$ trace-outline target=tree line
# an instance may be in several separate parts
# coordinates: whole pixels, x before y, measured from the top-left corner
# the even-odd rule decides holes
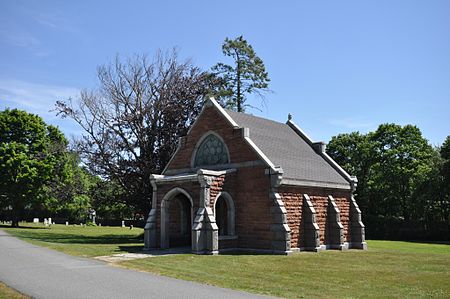
[[[355,194],[358,204],[362,210],[363,220],[369,238],[418,239],[449,239],[450,233],[450,135],[446,138],[441,147],[432,147],[422,135],[418,127],[411,125],[381,124],[376,131],[363,134],[356,132],[333,136],[327,147],[327,153],[349,173],[358,177],[358,183]]]

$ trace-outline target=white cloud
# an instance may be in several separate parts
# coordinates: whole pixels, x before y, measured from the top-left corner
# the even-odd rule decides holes
[[[39,84],[17,80],[0,80],[0,109],[4,109],[8,107],[21,109],[31,113],[37,114],[43,118],[47,123],[60,126],[66,134],[75,134],[79,133],[79,130],[73,121],[56,116],[56,112],[50,110],[55,110],[55,102],[58,100],[66,100],[69,98],[76,98],[80,92],[79,89],[73,87],[49,85]]]
[[[64,100],[70,97],[74,98],[79,94],[79,90],[72,87],[57,86],[38,84],[16,80],[0,80],[0,100],[16,104],[26,108],[29,108],[40,114],[48,114],[50,110],[54,109],[54,105],[57,100]]]
[[[35,37],[29,33],[24,31],[20,32],[17,31],[13,32],[10,30],[6,30],[5,28],[2,30],[0,30],[0,36],[3,40],[4,41],[10,44],[15,46],[20,47],[31,49],[33,49],[40,46],[41,42]]]

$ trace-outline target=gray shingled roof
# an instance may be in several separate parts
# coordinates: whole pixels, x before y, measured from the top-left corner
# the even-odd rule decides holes
[[[287,124],[281,123],[266,119],[250,115],[229,110],[225,112],[241,127],[245,127],[249,128],[249,137],[268,158],[275,166],[279,166],[284,170],[283,178],[290,179],[324,183],[330,183],[344,185],[349,185],[349,182],[339,173],[320,155],[316,153],[312,147]]]

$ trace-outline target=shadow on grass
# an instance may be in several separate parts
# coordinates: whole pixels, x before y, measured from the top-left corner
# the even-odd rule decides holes
[[[432,241],[434,240],[410,240],[392,239],[371,239],[368,241],[386,241],[401,242],[414,243],[433,244],[446,245],[450,245],[450,240]],[[449,237],[450,239],[450,236]]]
[[[136,245],[126,246],[120,245],[118,251],[122,252],[133,253],[142,253],[144,249],[144,246],[142,245]]]
[[[35,229],[40,230],[45,229],[43,230],[48,229],[49,229],[48,227],[44,227],[30,226],[23,226],[13,227],[10,225],[0,224],[0,228],[6,228],[23,229]]]
[[[417,243],[432,244],[449,245],[450,245],[450,241],[432,241],[416,240],[408,240],[410,241],[405,241],[403,242]]]
[[[62,233],[60,234],[51,232],[47,233],[43,232],[38,233],[40,234],[20,234],[20,238],[39,241],[55,243],[66,244],[110,244],[143,243],[143,237],[140,235],[136,236],[124,235],[111,234],[96,236],[89,236],[77,234],[72,234]]]

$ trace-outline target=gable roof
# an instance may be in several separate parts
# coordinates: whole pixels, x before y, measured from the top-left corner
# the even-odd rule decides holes
[[[223,109],[222,111],[234,121],[232,122],[242,128],[249,128],[249,138],[252,142],[263,154],[275,167],[281,167],[283,171],[283,179],[282,183],[295,182],[303,182],[309,185],[336,187],[344,187],[349,188],[351,182],[357,180],[350,176],[335,162],[323,151],[314,149],[315,145],[309,137],[291,121],[286,124],[250,115],[229,110]]]

